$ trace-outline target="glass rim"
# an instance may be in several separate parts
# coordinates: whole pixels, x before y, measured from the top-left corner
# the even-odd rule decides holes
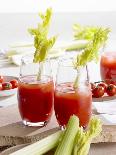
[[[42,82],[42,80],[36,80],[36,82],[40,82],[40,83],[36,83],[24,82],[22,79],[25,77],[33,76],[36,77],[38,76],[34,74],[32,75],[19,76],[18,81],[25,84],[34,84],[32,85],[36,84],[34,85],[39,84]],[[47,75],[42,75],[42,77],[47,77],[48,80],[46,80],[46,83],[52,81],[53,79],[51,76]]]
[[[59,66],[67,67],[71,67],[75,69],[74,65],[73,64],[74,57],[70,57],[66,58],[67,57],[61,57],[63,58],[59,58],[59,63],[58,61]],[[66,64],[62,61],[69,61],[67,60],[71,61],[72,59],[72,64]],[[85,68],[89,65],[86,64],[85,66],[81,66],[78,68],[82,69],[80,68]]]
[[[28,53],[30,54],[26,54],[21,57],[21,62],[26,59],[27,56],[27,58],[30,57],[31,59],[31,56],[33,60],[34,57],[34,53]],[[50,58],[48,57],[43,61],[42,62],[50,61]],[[36,62],[39,63],[41,62]],[[35,63],[34,61],[33,63]]]

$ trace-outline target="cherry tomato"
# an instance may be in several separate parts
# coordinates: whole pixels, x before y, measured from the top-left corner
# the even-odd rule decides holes
[[[106,90],[106,93],[110,96],[114,96],[116,93],[116,86],[112,84],[108,85],[108,86]]]
[[[96,84],[94,83],[90,83],[92,91],[96,86]]]
[[[96,98],[102,97],[104,94],[104,88],[102,86],[99,86],[95,87],[92,91],[92,96]]]
[[[105,92],[106,92],[107,86],[107,84],[103,82],[101,82],[97,85],[100,86],[102,86],[103,87]]]
[[[4,80],[4,77],[2,76],[0,76],[0,82],[1,84]]]
[[[0,83],[0,90],[2,90],[2,83]]]
[[[18,86],[18,81],[15,79],[11,80],[10,82],[12,85],[12,89],[15,88],[19,87]]]
[[[4,90],[8,90],[12,89],[12,84],[9,82],[6,82],[2,83],[2,89]]]

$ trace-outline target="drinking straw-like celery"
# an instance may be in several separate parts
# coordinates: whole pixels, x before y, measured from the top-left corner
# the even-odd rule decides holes
[[[39,62],[44,62],[46,59],[50,49],[52,48],[56,40],[56,36],[54,36],[50,38],[48,38],[48,33],[51,19],[52,15],[52,10],[50,7],[48,10],[47,8],[45,15],[41,13],[39,15],[42,21],[42,23],[39,23],[37,28],[33,29],[29,29],[30,34],[34,36],[34,44],[35,50],[33,62],[37,63],[37,62],[41,63]],[[42,78],[41,77],[41,76],[42,68],[40,73],[38,73],[38,79]]]
[[[71,155],[73,149],[74,141],[76,135],[79,127],[79,120],[77,116],[74,115],[70,117],[68,124],[66,128],[66,130],[63,135],[62,139],[58,146],[56,150],[55,155]]]
[[[35,49],[34,62],[40,62],[45,60],[50,48],[52,48],[53,44],[54,45],[56,38],[56,36],[53,37],[48,39],[48,33],[51,20],[52,14],[52,10],[50,7],[48,10],[47,8],[45,15],[41,13],[39,15],[42,20],[42,23],[39,23],[37,28],[33,29],[29,29],[30,34],[34,35],[34,46],[36,50]]]
[[[56,147],[58,145],[59,141],[62,136],[63,132],[61,131],[60,131],[56,132],[56,133],[49,136],[41,140],[26,147],[24,147],[24,148],[13,153],[10,155],[41,155]]]
[[[109,29],[108,28],[104,29],[106,28],[100,28],[95,31],[91,41],[90,41],[85,49],[84,49],[82,53],[77,55],[77,57],[73,63],[74,64],[74,68],[78,70],[80,67],[85,66],[86,66],[88,62],[95,61],[97,62],[99,57],[99,50],[104,44],[108,38]],[[74,80],[77,82],[74,82],[74,88],[76,88],[78,84],[78,81]]]
[[[101,121],[95,117],[93,117],[90,122],[88,130],[85,132],[84,133],[83,128],[79,128],[78,132],[75,138],[74,146],[73,155],[87,155],[89,151],[90,147],[90,142],[91,144],[92,139],[99,135],[102,130],[102,128]]]

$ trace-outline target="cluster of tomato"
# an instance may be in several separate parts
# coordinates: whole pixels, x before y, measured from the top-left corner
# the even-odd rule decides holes
[[[91,83],[92,96],[96,98],[97,98],[101,97],[105,94],[109,96],[113,96],[116,95],[116,82],[110,80],[106,80],[106,81],[94,83]]]
[[[4,81],[4,77],[2,76],[0,76],[0,90],[8,90],[13,89],[18,87],[18,81],[15,79],[10,80],[12,81],[6,82]]]

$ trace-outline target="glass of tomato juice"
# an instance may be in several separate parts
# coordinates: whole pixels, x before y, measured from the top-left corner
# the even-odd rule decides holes
[[[71,115],[75,115],[79,117],[80,122],[80,126],[87,127],[88,124],[91,116],[92,97],[90,86],[88,79],[88,77],[87,66],[83,67],[80,67],[78,70],[74,68],[73,63],[73,58],[64,59],[64,58],[59,61],[59,62],[56,80],[55,92],[54,99],[54,106],[56,118],[61,128],[65,128],[66,124],[67,124],[69,119]],[[74,84],[74,80],[76,82],[77,80],[77,85],[75,88]]]
[[[43,126],[47,124],[51,117],[53,109],[54,88],[54,86],[51,71],[50,60],[47,60],[41,63],[42,64],[37,63],[33,63],[33,55],[27,55],[23,57],[21,61],[20,73],[18,91],[18,105],[20,114],[24,124],[28,126]],[[39,69],[41,72],[41,76],[38,80],[37,76]],[[41,71],[40,68],[40,64],[41,66]]]
[[[110,51],[103,52],[101,56],[100,64],[100,68],[101,78],[103,80],[110,80],[110,82],[112,82],[116,84],[116,51],[112,51],[108,50]]]

